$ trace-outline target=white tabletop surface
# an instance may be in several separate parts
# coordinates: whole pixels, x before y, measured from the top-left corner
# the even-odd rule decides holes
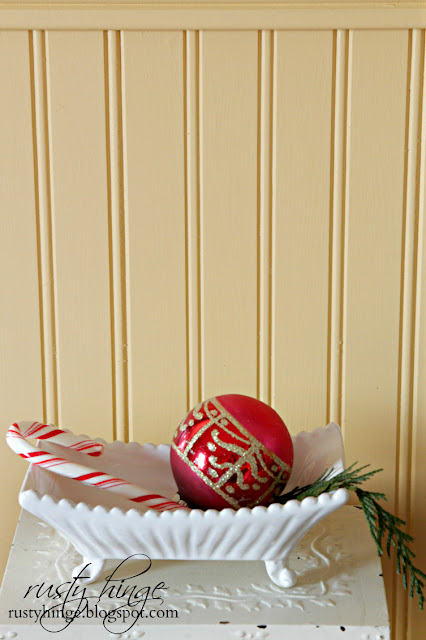
[[[81,557],[68,542],[52,528],[25,511],[21,513],[0,594],[0,639],[37,640],[55,637],[60,639],[99,640],[107,638],[157,640],[165,638],[202,639],[285,640],[386,640],[390,637],[388,617],[381,567],[362,512],[355,507],[345,506],[327,518],[308,533],[294,553],[290,564],[298,576],[298,585],[289,589],[278,587],[269,580],[263,562],[154,561],[148,570],[148,560],[134,559],[128,561],[113,574],[120,561],[110,561],[98,581],[90,585],[72,585],[71,571],[81,562]],[[98,618],[79,617],[66,627],[64,618],[35,619],[36,613],[55,606],[56,615],[70,611],[79,603],[83,606],[82,596],[91,598],[87,601],[92,612],[98,612]],[[104,610],[118,608],[121,615],[128,615],[125,625],[115,621],[103,626]],[[162,582],[167,589],[160,587],[152,595],[164,597],[160,607],[156,599],[142,608],[142,600],[148,587],[153,588]],[[75,602],[61,606],[70,585],[75,590]],[[58,586],[63,598],[53,599],[43,592],[52,584],[51,597]],[[127,595],[120,598],[116,591],[121,584],[122,593],[127,587]],[[144,618],[130,618],[131,612],[144,614]],[[48,631],[59,631],[56,637]],[[68,601],[74,596],[71,589]],[[35,587],[24,597],[30,587]]]

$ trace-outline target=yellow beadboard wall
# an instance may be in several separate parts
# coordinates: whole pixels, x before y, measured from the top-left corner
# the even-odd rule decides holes
[[[409,532],[415,536],[419,565],[426,568],[426,274],[425,181],[426,175],[425,4],[396,1],[394,13],[382,3],[346,2],[346,11],[324,12],[323,3],[246,2],[246,12],[237,3],[226,9],[200,1],[186,4],[103,3],[82,9],[77,4],[56,2],[51,12],[44,3],[0,3],[0,303],[0,416],[4,431],[14,419],[41,419],[99,437],[167,443],[183,414],[201,398],[230,391],[254,395],[275,406],[293,433],[335,420],[342,425],[348,462],[358,461],[385,468],[373,485],[388,494],[390,507],[407,520]],[[18,514],[17,495],[26,467],[1,441],[1,565],[4,569]],[[390,563],[383,562],[395,640],[419,640],[425,636],[426,618],[407,597]]]

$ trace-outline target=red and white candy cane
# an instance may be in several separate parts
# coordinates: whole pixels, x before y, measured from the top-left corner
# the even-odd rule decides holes
[[[154,509],[162,511],[187,508],[158,494],[154,494],[142,488],[92,468],[72,462],[40,449],[28,442],[26,438],[32,437],[41,440],[46,440],[91,456],[100,456],[103,450],[103,445],[93,440],[81,439],[70,432],[59,429],[54,425],[35,422],[19,422],[10,426],[6,435],[7,444],[18,454],[32,464],[48,469],[55,473],[98,488],[105,489],[127,498],[132,501]]]

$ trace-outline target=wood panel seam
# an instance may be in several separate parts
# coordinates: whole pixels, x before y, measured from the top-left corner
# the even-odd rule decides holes
[[[418,117],[419,125],[417,134],[420,147],[417,154],[416,181],[418,187],[416,193],[416,211],[415,230],[414,289],[415,301],[413,305],[413,327],[412,364],[413,369],[412,376],[413,383],[412,396],[412,415],[413,425],[415,425],[414,415],[418,400],[417,396],[419,391],[417,386],[419,365],[419,340],[418,333],[420,325],[419,311],[420,307],[420,293],[422,282],[421,278],[423,259],[423,232],[425,211],[426,169],[426,33],[423,29],[421,33],[420,58],[419,113]],[[408,525],[409,527],[412,511],[411,507],[408,511]],[[410,477],[412,487],[413,469],[411,460]]]
[[[418,154],[420,99],[420,71],[421,39],[419,30],[409,31],[407,81],[405,151],[404,175],[403,214],[401,259],[401,291],[398,381],[398,400],[395,489],[397,515],[407,521],[410,489],[410,472],[412,453],[412,413],[414,326],[416,298],[415,293],[416,267],[416,245],[418,202],[417,189]],[[393,627],[398,626],[401,637],[405,634],[407,615],[407,599],[406,594],[397,589],[395,584],[393,591]]]
[[[257,267],[258,271],[258,315],[257,357],[258,361],[257,372],[257,394],[260,399],[269,404],[271,403],[271,214],[272,192],[272,138],[273,116],[273,34],[269,31],[259,31],[258,50],[258,227],[257,231],[258,247]]]
[[[29,57],[31,106],[33,157],[34,183],[35,213],[36,245],[37,256],[39,313],[40,323],[40,339],[41,373],[42,399],[43,422],[47,420],[46,413],[46,378],[45,371],[46,367],[45,356],[45,349],[43,313],[43,289],[42,285],[41,244],[40,212],[39,207],[39,177],[38,172],[37,149],[36,114],[35,82],[34,49],[34,45],[33,32],[29,30],[28,35]]]
[[[129,432],[128,398],[126,282],[125,249],[125,232],[123,178],[123,148],[121,66],[121,39],[120,32],[108,31],[105,35],[106,54],[105,58],[106,70],[106,115],[107,137],[109,233],[110,275],[111,325],[111,334],[112,352],[115,438],[128,442]]]
[[[416,215],[414,249],[415,253],[414,262],[414,281],[413,288],[415,300],[413,307],[413,335],[411,364],[412,394],[411,398],[412,404],[412,419],[410,453],[410,463],[408,483],[410,488],[408,494],[407,530],[412,531],[415,495],[416,464],[413,449],[417,440],[417,431],[419,427],[417,414],[419,399],[420,347],[421,297],[423,262],[423,242],[424,232],[426,172],[426,34],[424,30],[416,36],[421,39],[420,49],[419,92],[419,105],[417,139],[416,144],[421,143],[417,153],[416,180],[417,185],[416,198]],[[407,611],[407,634],[409,638],[413,637],[410,631],[412,627],[412,617],[416,604],[411,601]]]
[[[197,103],[198,115],[198,165],[199,175],[198,190],[199,204],[198,208],[199,224],[199,356],[200,360],[199,369],[199,389],[200,397],[204,399],[205,389],[205,374],[206,368],[204,347],[205,343],[204,309],[205,297],[204,241],[204,221],[203,190],[204,186],[203,181],[204,172],[203,163],[204,133],[203,102],[203,67],[202,63],[203,55],[203,31],[200,30],[198,34],[198,57],[199,61],[197,77],[199,90]]]
[[[111,337],[111,371],[112,397],[113,439],[117,440],[117,433],[116,380],[115,371],[116,367],[115,350],[115,333],[114,310],[113,280],[112,217],[111,157],[110,114],[110,85],[109,76],[110,72],[109,65],[109,50],[108,31],[104,31],[103,36],[104,58],[104,74],[105,96],[105,119],[106,153],[107,183],[108,217],[108,246],[110,297],[110,315]]]
[[[128,195],[129,191],[128,176],[128,159],[127,136],[125,79],[126,69],[124,34],[120,31],[119,45],[120,51],[120,85],[121,131],[122,166],[122,185],[123,190],[122,203],[123,209],[121,231],[122,236],[121,253],[121,276],[122,298],[125,303],[125,314],[123,331],[125,331],[126,379],[127,401],[127,437],[132,440],[135,426],[134,422],[133,385],[132,375],[133,371],[132,364],[132,337],[130,319],[131,296],[130,291],[130,261],[129,216]]]
[[[270,357],[269,368],[270,404],[273,406],[276,400],[276,377],[275,373],[276,361],[276,236],[277,216],[276,187],[277,177],[276,173],[277,167],[277,89],[278,80],[277,65],[277,49],[278,45],[277,32],[275,29],[272,33],[271,54],[272,77],[271,88],[272,95],[271,98],[271,129],[272,133],[271,150],[271,189],[270,242],[270,265],[271,267],[269,289],[270,287],[269,314],[269,319],[270,325],[269,329]]]
[[[261,138],[262,134],[262,45],[263,31],[258,31],[258,36],[257,51],[258,55],[257,68],[257,248],[257,312],[256,316],[257,326],[257,342],[256,347],[257,369],[256,392],[257,398],[262,399],[261,392],[261,383],[263,363],[261,363],[262,335],[262,303],[261,294],[262,278],[261,274],[262,264],[262,258],[261,254],[262,246],[262,214],[261,210],[262,198],[262,185],[261,181],[262,165],[261,155],[262,147],[262,142]]]
[[[199,169],[199,32],[189,30],[184,32],[184,128],[185,210],[185,230],[186,282],[187,310],[187,403],[188,409],[201,400],[200,390],[201,386],[200,329],[200,218]]]
[[[344,438],[345,428],[345,403],[346,381],[346,335],[347,323],[346,319],[347,311],[347,301],[348,263],[347,259],[349,238],[348,227],[348,222],[349,208],[348,199],[350,175],[350,145],[352,90],[352,63],[353,41],[353,30],[348,30],[346,39],[345,74],[346,79],[345,96],[345,106],[344,126],[345,136],[343,201],[342,208],[343,212],[342,227],[342,248],[341,269],[342,273],[341,282],[340,305],[340,333],[342,344],[340,359],[340,424]]]
[[[32,67],[31,73],[33,102],[33,137],[35,144],[34,165],[39,263],[40,294],[41,298],[40,317],[42,335],[41,340],[43,371],[43,420],[58,423],[58,375],[56,345],[55,290],[53,247],[53,234],[50,152],[47,76],[46,71],[47,57],[45,32],[38,30],[29,35],[32,48],[30,59]]]
[[[348,75],[347,52],[348,33],[344,30],[337,30],[333,35],[332,111],[331,144],[330,197],[330,230],[329,293],[328,371],[327,376],[328,383],[327,412],[327,420],[338,422],[341,426],[342,418],[341,405],[342,383],[342,328],[344,291],[343,291],[345,219],[346,183],[347,104]]]
[[[423,236],[425,220],[426,196],[426,31],[422,32],[422,48],[421,59],[422,63],[420,96],[421,96],[421,114],[419,118],[421,124],[420,137],[420,151],[418,155],[418,165],[417,169],[418,181],[418,204],[416,258],[416,301],[415,316],[414,339],[414,351],[413,364],[414,370],[413,381],[413,436],[417,426],[417,414],[419,387],[418,388],[419,356],[420,304],[421,299],[423,252]],[[415,477],[414,460],[411,469],[411,481]],[[409,513],[413,512],[411,503]]]

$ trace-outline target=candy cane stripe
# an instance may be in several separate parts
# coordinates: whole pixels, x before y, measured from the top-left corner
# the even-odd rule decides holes
[[[155,505],[155,508],[161,510],[167,510],[170,508],[175,507],[173,506],[177,503],[169,502],[165,502]]]
[[[160,495],[154,494],[146,494],[148,495],[139,496],[135,498],[132,498],[133,501],[138,502],[143,502],[149,500],[159,499],[163,499],[164,497]]]
[[[49,426],[45,424],[35,423],[33,423],[29,429],[24,434],[28,437],[32,436],[36,433],[45,428]]]
[[[47,425],[36,422],[22,422],[11,425],[6,436],[9,446],[21,457],[42,468],[49,469],[58,474],[93,487],[111,491],[127,498],[132,501],[160,511],[188,508],[176,502],[171,501],[161,495],[149,493],[148,491],[121,479],[83,465],[72,462],[40,449],[27,442],[26,437],[34,437],[38,440],[50,441],[61,446],[70,448],[90,456],[99,456],[103,450],[103,444],[87,439],[81,440],[70,432],[62,430],[51,424]]]
[[[49,433],[39,435],[38,438],[39,440],[50,439],[57,435],[64,433],[63,431],[59,429],[55,429],[55,430],[48,432]]]
[[[46,461],[44,461],[42,460],[33,462],[32,464],[37,465],[39,465],[48,466],[46,465],[52,462],[59,461],[64,462],[63,459],[56,457],[57,458],[52,458]]]
[[[104,449],[102,444],[92,440],[80,440],[71,433],[55,427],[55,425],[43,424],[36,422],[34,422],[23,434],[17,433],[17,437],[27,438],[28,437],[35,437],[39,440],[46,440],[48,439],[62,446],[75,449],[77,451],[85,449],[87,454],[95,457],[100,455]],[[17,427],[16,423],[11,426],[15,428]]]
[[[76,477],[75,479],[82,482],[98,476],[103,475],[103,472],[96,471],[98,472],[93,472]]]
[[[108,479],[100,481],[95,483],[95,486],[98,486],[110,483],[120,483],[124,482],[120,479],[116,478],[111,478],[113,479]]]

